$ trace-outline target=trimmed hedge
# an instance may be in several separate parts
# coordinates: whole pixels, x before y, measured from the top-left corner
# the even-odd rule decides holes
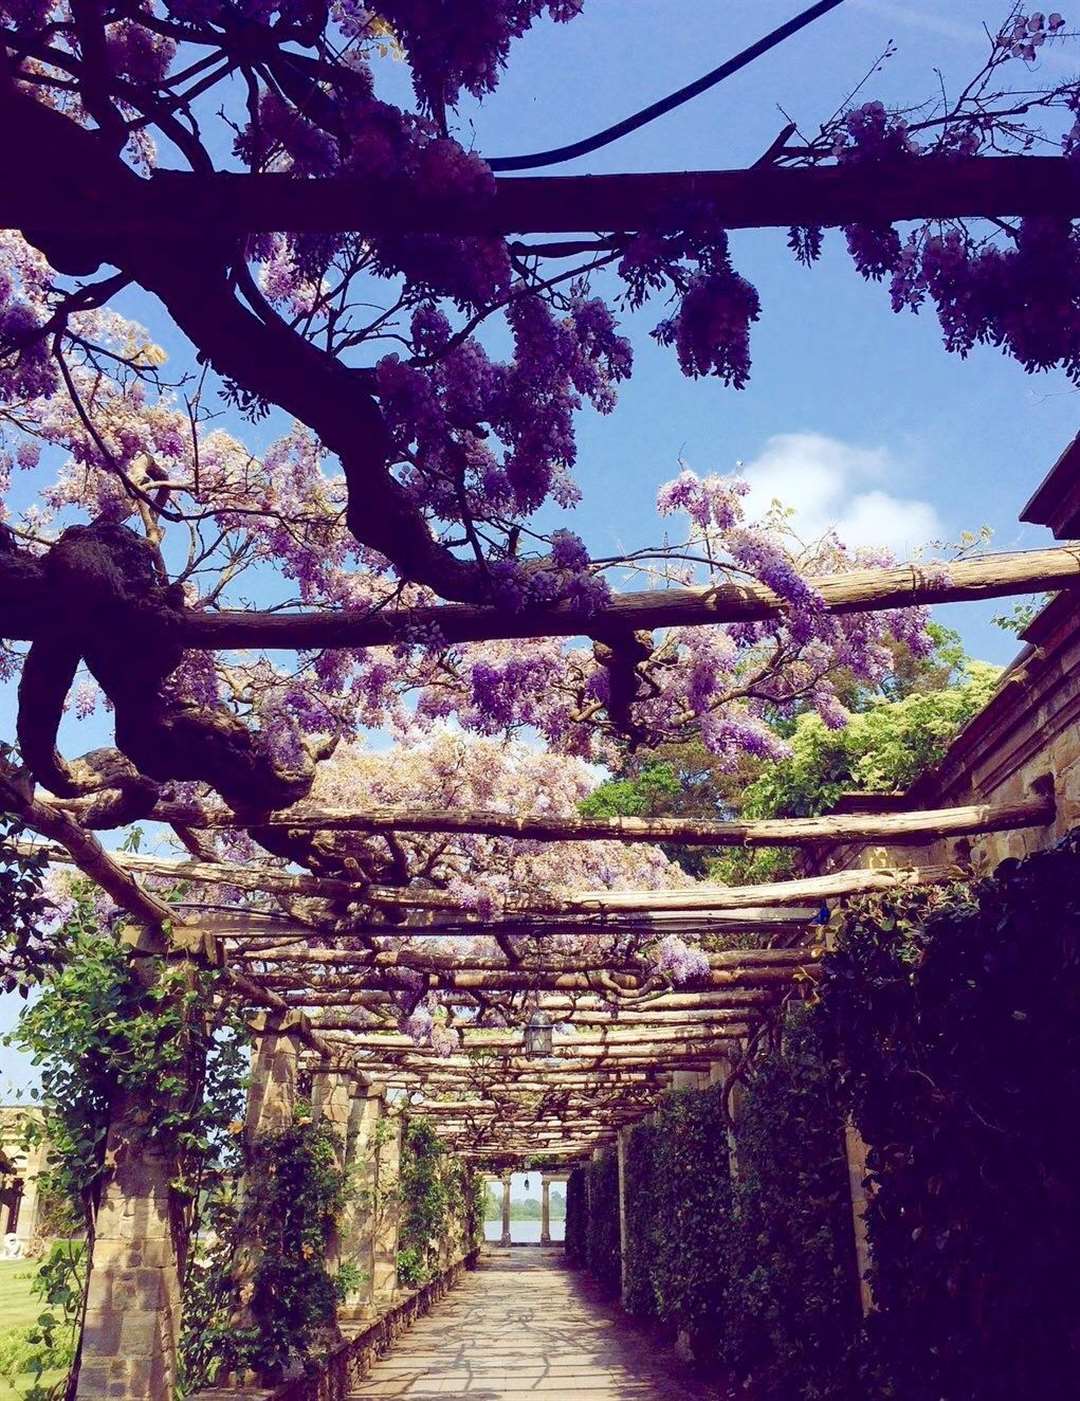
[[[836,1078],[822,1056],[820,1019],[799,1006],[788,1017],[781,1050],[761,1058],[748,1079],[736,1126],[737,1169],[731,1237],[729,1299],[724,1356],[737,1377],[748,1379],[758,1401],[785,1401],[797,1393],[801,1401],[863,1396],[856,1382],[854,1348],[862,1322],[854,1247],[851,1199]]]
[[[874,1192],[868,1214],[876,1311],[870,1316],[864,1362],[865,1395],[913,1401],[1075,1400],[1080,1391],[1080,831],[1052,850],[1000,865],[993,878],[942,893],[862,902],[849,913],[837,952],[825,961],[821,1008],[843,1069],[842,1089],[869,1148],[868,1168]]]
[[[591,1163],[588,1172],[588,1211],[586,1235],[586,1261],[591,1272],[608,1293],[617,1295],[621,1288],[621,1257],[618,1162],[616,1151],[608,1150]]]
[[[841,916],[837,948],[825,958],[814,1004],[789,1013],[782,1046],[759,1060],[746,1084],[736,1131],[738,1179],[732,1188],[720,1087],[676,1092],[629,1136],[626,1161],[627,1219],[626,1306],[634,1314],[689,1333],[696,1358],[723,1367],[759,1401],[1076,1401],[1080,1389],[1080,832],[1050,851],[1007,863],[979,884],[854,901]],[[618,1260],[617,1178],[611,1156],[588,1169],[596,1218],[586,1225],[584,1171],[568,1190],[568,1249],[613,1280]],[[864,1323],[859,1309],[848,1179],[840,1131],[850,1115],[868,1144],[874,1311]]]
[[[652,1124],[637,1125],[629,1137],[627,1169],[628,1304],[637,1315],[656,1317],[673,1331],[686,1330],[698,1357],[713,1358],[719,1351],[727,1285],[726,1263],[731,1207],[731,1193],[726,1130],[718,1087],[702,1091],[678,1091],[668,1096]]]
[[[584,1267],[587,1262],[588,1200],[588,1169],[583,1167],[573,1168],[568,1177],[566,1196],[566,1213],[564,1233],[564,1246],[569,1263],[576,1267]]]

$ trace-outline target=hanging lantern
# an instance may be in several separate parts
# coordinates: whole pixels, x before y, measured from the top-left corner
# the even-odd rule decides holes
[[[524,1037],[524,1048],[526,1056],[542,1058],[552,1055],[553,1037],[553,1030],[551,1018],[541,1011],[535,1011],[526,1026]]]

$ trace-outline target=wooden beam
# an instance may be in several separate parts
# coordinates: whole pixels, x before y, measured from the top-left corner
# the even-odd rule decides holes
[[[711,847],[830,845],[842,841],[875,841],[896,844],[927,841],[938,837],[993,832],[1043,825],[1054,820],[1054,798],[1047,796],[1025,801],[973,804],[947,808],[879,814],[841,814],[812,817],[737,821],[722,821],[694,818],[665,818],[550,816],[465,809],[393,808],[363,812],[321,808],[305,803],[271,814],[254,827],[228,810],[203,809],[196,805],[160,804],[151,816],[155,820],[192,828],[215,829],[309,828],[324,831],[451,833],[518,838],[534,841],[606,841],[664,843]]]
[[[512,611],[454,603],[418,608],[280,613],[188,611],[180,623],[180,638],[186,647],[210,649],[297,649],[391,645],[416,637],[418,629],[434,630],[449,643],[537,637],[575,637],[619,629],[630,631],[776,619],[787,615],[788,605],[764,585],[750,581],[694,588],[673,588],[616,595],[611,602],[589,613],[570,605]],[[844,614],[940,603],[997,598],[1080,585],[1080,548],[1060,546],[1042,550],[1000,553],[940,565],[916,564],[811,577],[809,581],[832,611]]]
[[[640,891],[612,890],[575,892],[565,895],[552,895],[547,902],[513,907],[521,914],[655,911],[727,910],[809,903],[819,900],[947,882],[964,878],[964,871],[957,866],[935,866],[842,871],[830,875],[739,887],[697,885],[680,889]],[[342,879],[290,874],[274,868],[145,856],[132,853],[114,854],[111,859],[120,868],[216,885],[230,885],[272,893],[305,894],[401,908],[434,909],[462,909],[453,895],[440,891],[367,885]],[[47,852],[50,860],[69,864],[72,859],[66,851],[50,848]]]
[[[306,180],[289,174],[194,173],[159,170],[147,179],[130,178],[110,199],[82,189],[83,172],[53,167],[34,151],[7,153],[8,175],[0,185],[0,226],[79,234],[116,234],[178,241],[269,231],[318,232],[433,232],[459,234],[621,232],[671,220],[676,210],[692,203],[709,203],[719,225],[732,229],[800,225],[834,226],[860,222],[878,225],[915,219],[991,216],[1080,217],[1080,172],[1067,157],[1009,156],[908,160],[800,168],[760,166],[736,170],[497,178],[492,196],[463,199],[455,191],[422,193],[412,181],[398,177],[332,176]]]

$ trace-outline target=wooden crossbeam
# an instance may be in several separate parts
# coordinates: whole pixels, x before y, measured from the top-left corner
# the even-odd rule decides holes
[[[737,583],[625,593],[589,613],[569,605],[511,611],[462,604],[307,613],[191,610],[182,616],[180,641],[194,649],[308,649],[407,644],[423,629],[435,630],[448,644],[517,638],[570,637],[607,633],[614,629],[630,631],[776,619],[785,616],[789,606],[766,586],[749,579]],[[916,564],[811,577],[808,581],[835,613],[851,613],[1010,596],[1080,586],[1080,549],[1068,545],[1033,551],[1007,552],[951,562],[946,567]]]
[[[426,191],[404,178],[344,175],[305,179],[286,173],[155,171],[148,179],[128,178],[112,199],[81,189],[82,172],[54,166],[16,147],[7,154],[8,176],[0,185],[0,226],[77,233],[118,234],[178,241],[269,231],[316,232],[435,232],[446,234],[574,233],[635,231],[694,203],[709,203],[720,226],[731,228],[834,226],[862,222],[878,225],[914,219],[989,216],[1080,217],[1080,175],[1074,162],[1058,156],[1011,156],[929,159],[793,168],[764,165],[746,169],[598,175],[499,177],[490,196],[462,199],[456,191]]]
[[[694,818],[593,817],[526,815],[472,809],[391,808],[364,812],[322,808],[306,803],[274,813],[250,830],[266,827],[307,828],[328,831],[451,833],[519,838],[535,841],[606,841],[662,843],[710,847],[831,845],[840,841],[922,842],[939,837],[985,833],[1044,825],[1054,819],[1054,801],[1048,796],[1026,801],[972,804],[947,808],[879,814],[838,814],[813,817],[736,821],[722,821]],[[153,815],[156,819],[190,827],[235,828],[245,824],[231,812],[162,803]]]
[[[611,890],[573,892],[518,907],[518,913],[583,913],[655,911],[732,910],[798,904],[848,895],[881,892],[962,879],[965,871],[955,866],[930,865],[922,867],[840,871],[831,875],[740,887],[696,886],[666,890],[635,891]],[[414,887],[404,888],[368,885],[343,879],[291,874],[276,868],[154,857],[133,853],[116,853],[111,859],[124,870],[170,876],[176,879],[278,893],[312,895],[403,908],[428,909],[461,909],[461,902],[447,892]],[[49,861],[72,864],[72,856],[59,848],[47,848]],[[18,843],[19,849],[40,850],[34,843]]]

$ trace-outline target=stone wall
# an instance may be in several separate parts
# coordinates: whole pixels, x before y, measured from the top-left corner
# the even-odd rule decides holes
[[[990,873],[1004,858],[1024,856],[1049,846],[1080,822],[1080,599],[1073,593],[1061,593],[1036,617],[1022,635],[1026,646],[1006,672],[989,704],[957,735],[941,763],[921,777],[898,804],[900,808],[935,808],[979,802],[1013,802],[1052,793],[1055,804],[1055,819],[1045,826],[966,837],[939,838],[920,843],[869,848],[849,844],[832,849],[817,869],[828,871],[863,865],[920,865],[970,861],[980,873]],[[860,804],[856,794],[838,810],[856,810]]]

